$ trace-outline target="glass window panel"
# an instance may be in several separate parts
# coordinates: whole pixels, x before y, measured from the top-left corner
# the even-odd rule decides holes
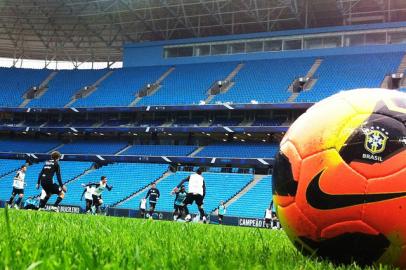
[[[349,35],[345,36],[345,46],[357,46],[364,45],[365,42],[364,41],[365,35],[363,34],[360,34],[356,35]]]
[[[243,42],[239,42],[241,43],[233,43],[229,44],[230,48],[230,50],[229,51],[233,54],[240,53],[244,53],[245,51],[245,43]]]
[[[386,33],[368,33],[370,34],[366,34],[366,44],[385,44],[386,42]]]
[[[389,33],[389,43],[391,44],[406,43],[406,32],[392,32],[394,33]]]
[[[267,51],[278,51],[282,50],[282,40],[269,40],[264,42],[264,50]]]
[[[323,47],[326,48],[330,48],[341,47],[341,36],[333,36],[329,37],[324,37],[323,40]]]
[[[261,41],[254,41],[250,42],[247,42],[246,45],[246,52],[259,52],[263,51],[263,42]]]
[[[195,51],[194,55],[199,56],[205,56],[210,55],[210,45],[200,45],[195,47]]]
[[[323,48],[323,42],[322,38],[309,38],[304,40],[305,44],[305,48],[308,49],[314,49]]]
[[[284,41],[284,45],[283,49],[286,50],[300,50],[302,48],[302,44],[301,40],[297,39],[299,40],[286,40]]]
[[[211,48],[211,53],[212,55],[227,54],[227,44],[215,44],[217,45],[212,45]]]

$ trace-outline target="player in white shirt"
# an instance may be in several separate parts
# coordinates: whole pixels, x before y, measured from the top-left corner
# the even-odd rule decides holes
[[[145,218],[146,209],[147,199],[143,198],[142,198],[140,202],[140,208],[139,206],[140,212],[140,214],[142,218]]]
[[[82,194],[81,199],[82,201],[83,196],[85,196],[86,206],[85,212],[87,213],[91,213],[91,210],[93,202],[93,197],[92,197],[95,190],[95,187],[93,186],[88,186],[84,184],[81,185],[84,187],[84,190]]]
[[[18,195],[18,197],[15,203],[14,207],[18,209],[20,208],[20,204],[24,196],[25,179],[26,169],[27,171],[27,167],[24,163],[17,172],[13,180],[13,188],[11,196],[8,202],[9,205],[11,206],[13,203],[15,196]]]
[[[101,178],[100,182],[96,183],[91,183],[86,185],[86,187],[93,187],[94,189],[92,196],[93,205],[95,208],[95,210],[96,214],[100,213],[100,207],[103,203],[102,196],[103,191],[106,189],[109,191],[111,191],[113,187],[114,186],[109,186],[107,183],[107,177],[105,176],[101,176]]]
[[[191,217],[187,206],[195,202],[198,208],[200,215],[200,220],[203,220],[203,222],[206,222],[206,217],[203,206],[206,190],[204,178],[202,175],[202,170],[200,167],[195,173],[184,179],[174,188],[173,192],[177,192],[182,185],[186,182],[188,182],[188,192],[184,201],[184,212],[186,216],[185,220],[190,221]]]

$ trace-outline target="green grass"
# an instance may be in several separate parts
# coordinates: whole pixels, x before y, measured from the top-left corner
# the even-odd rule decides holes
[[[354,265],[338,268],[327,262],[305,257],[297,252],[282,231],[274,231],[262,229],[196,224],[190,224],[111,217],[25,211],[6,210],[2,209],[0,213],[0,269],[324,269],[360,269]]]

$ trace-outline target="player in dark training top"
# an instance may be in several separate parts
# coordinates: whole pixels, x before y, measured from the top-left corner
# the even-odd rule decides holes
[[[63,199],[67,188],[63,185],[62,180],[59,162],[61,155],[58,151],[51,152],[51,159],[45,162],[44,166],[39,175],[37,185],[37,190],[41,186],[44,192],[41,196],[39,208],[44,209],[46,204],[49,199],[53,194],[59,195],[54,204],[52,209],[56,211],[59,209],[57,207]],[[58,184],[54,183],[53,177],[56,173]]]
[[[156,206],[156,204],[160,196],[160,192],[159,191],[156,187],[156,183],[152,183],[151,187],[148,191],[145,197],[145,199],[149,198],[149,207],[150,205],[149,214],[151,218],[153,214]]]

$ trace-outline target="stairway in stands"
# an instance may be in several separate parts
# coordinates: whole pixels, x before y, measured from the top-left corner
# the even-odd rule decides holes
[[[234,78],[238,73],[244,66],[244,64],[243,63],[239,63],[232,72],[230,72],[226,78],[225,77],[224,81],[231,82],[220,92],[227,92],[234,84],[234,82],[232,81]],[[204,101],[205,104],[207,104],[216,96],[211,94],[211,89],[209,89],[208,92],[209,95],[208,96]]]
[[[82,98],[84,98],[88,96],[98,89],[96,88],[105,80],[109,77],[111,76],[114,71],[111,70],[106,73],[100,78],[90,86],[89,86],[88,90],[82,89],[77,92],[77,93],[71,97],[71,101],[67,103],[64,107],[67,108],[69,107],[76,102],[78,98],[77,98],[76,94],[77,94],[81,92],[86,91],[85,95],[82,96]]]
[[[48,76],[38,87],[38,92],[39,90],[38,96],[35,98],[40,98],[41,96],[45,94],[45,93],[48,89],[48,85],[51,80],[57,75],[58,71],[52,71]],[[23,95],[24,100],[19,106],[19,108],[23,108],[33,99],[28,98],[25,93],[24,97]]]
[[[163,80],[171,74],[175,69],[175,67],[170,67],[167,71],[160,76],[160,78],[159,78],[153,83],[151,84],[156,86],[154,90],[147,95],[152,95],[159,90],[160,87],[161,89],[161,84]],[[129,104],[129,107],[133,107],[143,98],[137,95],[135,99]]]
[[[308,72],[305,77],[308,78],[312,78],[322,63],[323,61],[322,59],[318,58],[318,60],[317,58]],[[294,102],[298,96],[299,96],[300,92],[292,92],[291,96],[287,99],[287,102]],[[317,79],[312,79],[309,85],[307,85],[307,89],[304,91],[306,91],[310,90],[315,83],[316,83]],[[290,92],[291,91],[293,90],[291,89],[293,82],[289,88]]]

